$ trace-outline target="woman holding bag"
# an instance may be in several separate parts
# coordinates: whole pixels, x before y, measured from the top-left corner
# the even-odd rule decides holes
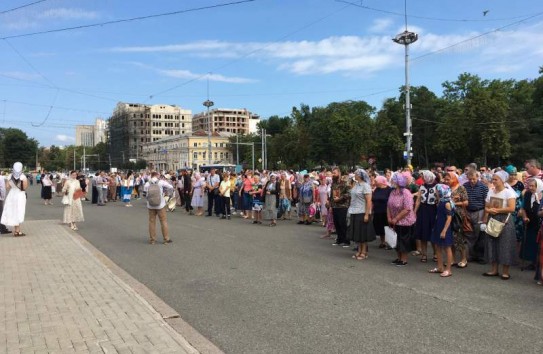
[[[500,279],[505,280],[510,279],[509,269],[515,258],[515,250],[516,234],[513,219],[511,215],[515,210],[516,194],[511,187],[505,184],[509,177],[508,173],[504,171],[498,171],[492,177],[492,182],[495,188],[489,190],[486,200],[485,210],[483,220],[486,225],[481,225],[481,229],[487,233],[487,240],[485,250],[485,255],[492,268],[489,272],[483,273],[483,276],[500,276],[498,272],[498,268],[501,263],[503,270]],[[495,221],[505,224],[502,229],[497,235],[492,231],[499,228],[494,227]]]
[[[368,258],[367,247],[367,242],[375,241],[376,237],[371,218],[372,210],[372,192],[370,182],[370,177],[364,169],[358,169],[354,175],[355,182],[350,191],[351,196],[350,203],[348,210],[349,220],[349,225],[347,231],[347,240],[358,243],[358,252],[351,258],[358,260],[363,260]]]
[[[398,258],[391,263],[399,267],[407,265],[407,259],[409,252],[413,251],[414,247],[413,225],[416,223],[416,215],[414,212],[414,206],[412,194],[407,188],[412,175],[408,172],[396,173],[392,176],[391,180],[395,189],[390,194],[387,204],[387,219],[390,227],[396,231],[397,235],[397,243],[396,248]]]
[[[79,180],[77,178],[77,171],[71,171],[69,179],[65,183],[62,190],[63,194],[63,202],[64,206],[63,223],[70,224],[70,228],[75,231],[78,230],[75,222],[83,222],[84,220],[81,198],[85,195],[81,188]]]

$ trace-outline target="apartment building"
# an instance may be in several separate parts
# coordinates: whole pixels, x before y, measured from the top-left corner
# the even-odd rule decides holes
[[[106,142],[106,138],[107,122],[103,119],[97,118],[94,125],[76,125],[76,146],[80,146],[93,147],[97,144],[101,142]]]
[[[260,120],[259,116],[245,109],[236,109],[218,108],[209,111],[209,121],[207,111],[194,115],[192,123],[193,132],[200,131],[200,130],[207,131],[217,132],[221,133],[221,132],[237,134],[249,134],[257,132],[257,125]]]
[[[125,103],[119,102],[109,120],[108,131],[108,140],[113,165],[119,165],[129,161],[136,161],[142,157],[144,144],[152,143],[167,137],[178,136],[192,132],[192,112],[175,105],[166,105],[162,104],[152,105],[148,105],[136,103]]]

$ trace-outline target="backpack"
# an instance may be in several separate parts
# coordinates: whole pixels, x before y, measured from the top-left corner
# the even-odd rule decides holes
[[[301,190],[302,202],[306,204],[311,203],[313,200],[313,192],[311,187],[307,185],[303,185],[301,188]]]
[[[150,207],[159,207],[161,203],[162,191],[162,189],[158,183],[150,183],[148,189],[146,198],[148,203]]]

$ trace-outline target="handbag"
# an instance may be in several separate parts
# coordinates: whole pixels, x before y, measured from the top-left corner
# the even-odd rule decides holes
[[[62,198],[61,203],[64,205],[70,205],[70,197],[69,199],[68,195],[65,194]]]
[[[392,248],[396,248],[397,242],[397,234],[395,231],[395,230],[388,226],[386,226],[384,227],[385,233],[385,242]]]
[[[496,238],[498,238],[503,230],[503,229],[507,223],[511,214],[509,214],[504,222],[501,222],[493,218],[490,218],[487,224],[485,232],[490,236]]]

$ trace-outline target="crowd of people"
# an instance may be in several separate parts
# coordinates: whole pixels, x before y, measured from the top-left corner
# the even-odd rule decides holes
[[[102,170],[90,179],[74,170],[69,174],[53,175],[45,171],[35,179],[42,186],[41,195],[45,205],[50,205],[53,194],[61,195],[64,208],[63,222],[77,231],[77,223],[84,221],[82,199],[98,206],[120,201],[130,208],[132,199],[145,198],[149,215],[149,243],[156,243],[156,217],[160,222],[164,244],[171,243],[167,221],[167,210],[173,211],[177,205],[189,215],[213,217],[229,220],[236,215],[248,222],[276,227],[279,220],[294,220],[300,225],[321,225],[325,231],[321,238],[335,238],[334,247],[354,248],[353,260],[361,261],[369,258],[368,243],[378,240],[380,249],[392,250],[385,237],[387,231],[395,239],[396,258],[390,263],[399,267],[406,267],[410,259],[436,263],[427,270],[444,278],[452,276],[453,268],[464,269],[471,261],[489,265],[483,276],[511,279],[510,266],[518,264],[524,269],[535,271],[535,280],[542,285],[543,255],[542,216],[543,171],[538,160],[528,160],[520,173],[513,165],[492,169],[471,163],[462,168],[451,166],[434,168],[430,170],[415,170],[410,166],[396,171],[386,170],[382,172],[360,168],[345,174],[338,168],[315,171],[243,171],[239,173],[213,170],[203,173],[186,170],[175,172],[107,173]],[[4,205],[1,218],[0,233],[10,233],[6,226],[13,227],[13,236],[25,236],[20,227],[25,215],[22,195],[28,186],[21,164],[15,164],[9,177],[0,179],[0,198]]]

